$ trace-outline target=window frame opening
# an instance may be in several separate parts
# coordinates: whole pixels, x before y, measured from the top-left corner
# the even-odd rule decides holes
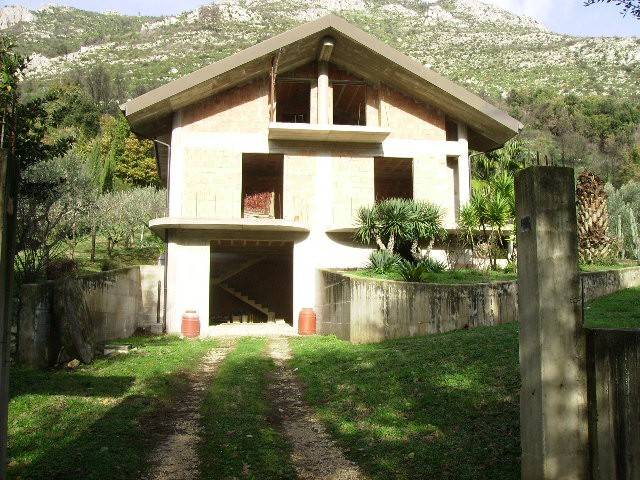
[[[445,117],[445,129],[446,141],[459,141],[458,130],[458,123],[449,117]]]
[[[260,218],[283,219],[283,177],[284,155],[280,154],[261,154],[243,153],[242,158],[241,217],[242,218]]]
[[[275,118],[276,122],[287,123],[294,123],[311,124],[311,96],[312,86],[310,80],[300,79],[291,79],[285,78],[276,80],[275,89]]]
[[[332,103],[331,107],[332,115],[332,124],[336,125],[367,126],[366,112],[368,89],[367,83],[363,81],[345,80],[331,80],[332,94]]]
[[[374,197],[376,203],[391,198],[397,198],[414,199],[414,174],[413,170],[414,158],[394,157],[374,157]]]

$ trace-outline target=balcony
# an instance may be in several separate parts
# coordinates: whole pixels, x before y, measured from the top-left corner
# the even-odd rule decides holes
[[[269,140],[280,140],[334,142],[379,144],[383,142],[390,134],[391,130],[386,128],[366,126],[347,125],[290,123],[272,122],[269,126]]]

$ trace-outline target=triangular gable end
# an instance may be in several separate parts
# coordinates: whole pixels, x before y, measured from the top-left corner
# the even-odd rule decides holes
[[[232,87],[269,74],[274,57],[278,54],[278,72],[285,73],[317,60],[323,37],[330,36],[335,42],[330,62],[368,81],[384,83],[407,95],[439,108],[449,117],[467,124],[469,131],[469,148],[481,151],[497,149],[521,130],[521,123],[493,105],[382,42],[336,15],[328,15],[315,21],[307,23],[264,41],[149,92],[126,103],[122,108],[134,131],[144,136],[155,137],[170,132],[173,112]]]

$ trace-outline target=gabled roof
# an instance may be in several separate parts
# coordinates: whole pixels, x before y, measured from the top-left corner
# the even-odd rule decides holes
[[[262,77],[270,71],[272,57],[280,50],[278,73],[284,73],[316,60],[322,38],[328,35],[335,39],[331,62],[372,82],[382,82],[416,99],[425,101],[443,110],[450,117],[468,124],[470,148],[483,151],[499,148],[523,128],[520,122],[479,97],[337,16],[331,14],[287,31],[162,86],[127,102],[122,108],[134,131],[146,136],[155,136],[170,132],[173,112],[236,85]]]

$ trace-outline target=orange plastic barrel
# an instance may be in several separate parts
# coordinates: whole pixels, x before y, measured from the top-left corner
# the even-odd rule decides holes
[[[191,338],[195,338],[199,337],[200,331],[200,321],[198,313],[194,310],[187,310],[182,316],[181,332],[184,337]]]
[[[304,308],[300,311],[299,318],[299,335],[312,335],[316,333],[316,329],[317,319],[316,315],[313,309],[309,308]]]

